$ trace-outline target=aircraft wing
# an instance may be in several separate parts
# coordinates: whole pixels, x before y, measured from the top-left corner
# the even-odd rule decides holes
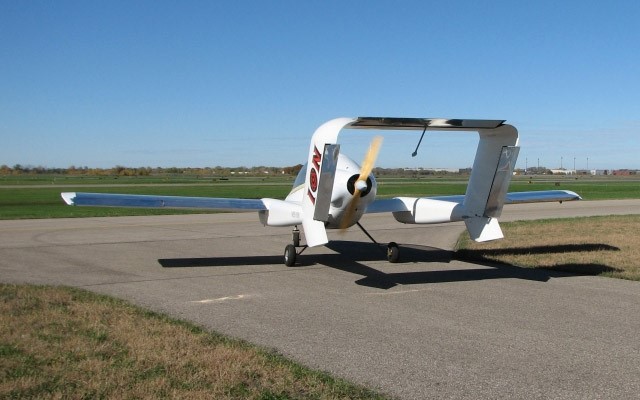
[[[566,201],[581,200],[581,198],[576,192],[565,190],[550,190],[546,191],[511,192],[506,194],[505,204],[516,204],[546,202],[559,202]],[[408,206],[407,198],[391,198],[389,199],[380,199],[376,200],[367,207],[366,213],[399,212],[411,211]],[[425,197],[421,199],[435,200],[445,202],[460,204],[464,203],[465,195],[453,195],[451,196],[443,196]]]
[[[183,208],[206,209],[216,209],[234,211],[260,211],[268,209],[267,204],[261,199],[210,198],[202,197],[163,196],[147,195],[135,195],[119,194],[67,192],[61,194],[63,199],[68,205],[83,206],[139,207],[150,208]]]
[[[564,190],[549,190],[547,191],[535,191],[519,192],[507,193],[505,204],[533,203],[542,202],[553,202],[557,201],[560,202],[565,201],[582,200],[581,196],[572,191]]]
[[[170,196],[142,195],[94,193],[67,192],[60,195],[68,205],[79,206],[133,207],[152,208],[174,208],[211,209],[225,211],[258,211],[259,219],[264,226],[293,226],[302,224],[303,209],[299,202],[266,198],[254,199],[196,197]]]

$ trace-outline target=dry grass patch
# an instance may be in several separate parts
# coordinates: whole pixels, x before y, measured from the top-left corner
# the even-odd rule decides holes
[[[295,399],[301,398],[322,399],[379,399],[383,397],[371,391],[331,377],[327,374],[310,370],[271,352],[265,351],[243,342],[205,331],[195,326],[134,307],[125,302],[75,289],[31,286],[0,285],[0,398],[124,398]]]
[[[544,268],[581,274],[599,275],[640,281],[640,215],[628,215],[626,216],[610,216],[511,222],[502,224],[505,239],[486,243],[477,243],[470,240],[467,233],[462,235],[457,246],[457,255],[464,259],[495,261],[523,267]]]

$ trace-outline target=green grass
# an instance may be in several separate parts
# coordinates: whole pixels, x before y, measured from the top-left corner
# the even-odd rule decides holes
[[[640,180],[625,178],[608,177],[604,178],[579,178],[577,179],[568,177],[556,179],[551,178],[530,180],[525,178],[514,179],[510,186],[510,191],[554,190],[558,189],[574,191],[582,196],[584,200],[634,199],[640,199]]]
[[[620,179],[614,177],[600,178],[582,178],[550,177],[530,179],[525,177],[517,177],[512,180],[509,192],[553,190],[571,190],[581,195],[584,200],[629,199],[640,199],[640,180]],[[386,197],[391,196],[432,196],[465,194],[467,180],[459,180],[426,178],[403,180],[391,179],[387,182],[384,178],[379,180],[378,195]]]
[[[241,176],[225,177],[209,175],[167,174],[144,176],[124,176],[106,175],[102,176],[82,175],[78,176],[70,175],[32,175],[24,174],[22,175],[0,175],[0,187],[5,186],[38,185],[36,186],[59,185],[129,185],[152,184],[206,184],[231,182],[234,184],[275,183],[292,182],[294,177],[289,175],[275,176]]]
[[[196,176],[158,177],[77,177],[18,176],[0,178],[0,219],[84,217],[206,213],[201,210],[148,209],[126,208],[71,207],[64,205],[59,193],[76,191],[160,195],[253,198],[285,198],[291,188],[293,177],[235,177],[228,180],[215,180]],[[538,177],[531,179],[524,177],[517,177],[511,182],[510,191],[528,191],[562,189],[575,191],[587,200],[640,198],[640,181],[613,177],[599,178],[583,177],[578,179],[563,177]],[[383,177],[379,179],[378,193],[379,197],[406,196],[430,196],[463,194],[466,189],[466,179],[461,177],[439,177],[417,178]],[[56,185],[51,184],[54,178]]]
[[[148,311],[110,297],[70,288],[0,284],[0,398],[170,398],[217,399],[385,399],[382,395],[319,371],[312,370],[271,351],[203,329],[193,324]]]
[[[275,198],[284,198],[290,189],[290,183],[263,184],[259,181],[252,184],[243,181],[241,184],[218,184],[191,186],[187,186],[179,184],[166,186],[147,186],[133,185],[126,187],[96,186],[86,187],[86,186],[26,188],[14,187],[0,189],[0,219],[47,218],[72,217],[91,217],[137,215],[157,215],[176,214],[205,213],[208,211],[196,210],[155,209],[121,208],[87,207],[70,207],[65,204],[60,196],[60,192],[73,192],[77,191],[107,193],[118,193],[160,195],[187,196],[221,197],[258,198],[268,197]]]

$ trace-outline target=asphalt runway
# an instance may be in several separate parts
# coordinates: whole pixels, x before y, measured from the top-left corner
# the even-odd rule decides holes
[[[294,268],[282,265],[283,248],[290,240],[290,228],[262,228],[256,214],[235,214],[0,221],[0,278],[2,282],[69,285],[115,296],[278,351],[301,362],[404,399],[447,398],[597,399],[608,398],[638,398],[640,391],[640,282],[529,270],[513,267],[475,264],[453,260],[451,250],[464,225],[459,223],[426,226],[400,225],[387,215],[367,215],[362,221],[379,242],[395,241],[403,245],[400,264],[388,264],[383,255],[357,228],[342,234],[330,231],[330,246],[306,250]],[[640,213],[640,200],[556,203],[504,207],[503,220],[566,216]]]

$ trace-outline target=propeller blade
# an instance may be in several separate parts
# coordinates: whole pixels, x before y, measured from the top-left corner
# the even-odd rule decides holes
[[[382,136],[375,136],[370,145],[369,149],[361,166],[360,175],[358,179],[360,181],[365,181],[371,173],[373,169],[381,146],[382,140]]]
[[[367,186],[367,179],[373,170],[382,142],[382,136],[375,136],[373,139],[361,165],[359,176],[354,185],[354,192],[352,197],[343,216],[340,228],[343,231],[347,229],[351,220],[355,214],[361,198],[360,194]]]

